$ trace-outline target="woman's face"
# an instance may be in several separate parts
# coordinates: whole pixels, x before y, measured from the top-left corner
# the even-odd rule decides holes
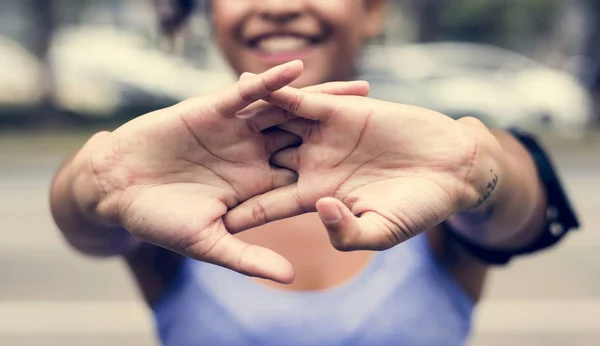
[[[364,40],[377,34],[380,28],[384,0],[212,0],[214,30],[217,43],[229,63],[238,74],[245,72],[259,73],[284,62],[300,58],[305,63],[305,73],[292,85],[300,87],[336,80],[346,80],[354,78],[354,67]]]

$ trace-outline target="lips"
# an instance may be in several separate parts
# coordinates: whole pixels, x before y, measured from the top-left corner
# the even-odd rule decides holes
[[[290,52],[297,51],[305,49],[311,45],[311,41],[305,37],[289,36],[273,36],[259,40],[258,40],[254,47],[259,50],[266,53],[277,53]]]
[[[245,45],[250,48],[260,52],[270,54],[281,53],[285,53],[304,50],[325,41],[325,36],[314,36],[295,33],[269,33],[267,34],[259,35],[245,41]]]

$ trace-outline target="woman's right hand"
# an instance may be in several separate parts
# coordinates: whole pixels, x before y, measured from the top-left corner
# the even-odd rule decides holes
[[[188,100],[171,107],[136,118],[110,133],[106,132],[94,136],[77,155],[72,164],[75,169],[72,183],[73,195],[77,205],[90,221],[107,225],[122,226],[138,238],[195,259],[219,265],[247,275],[266,278],[285,283],[293,280],[294,274],[291,263],[278,254],[265,248],[247,244],[230,234],[224,226],[222,218],[229,209],[254,196],[294,182],[297,178],[293,171],[272,167],[268,160],[274,152],[300,142],[299,137],[281,130],[264,130],[285,121],[285,114],[243,119],[236,117],[237,113],[256,101],[289,84],[302,73],[303,65],[296,61],[275,67],[261,74],[242,79],[229,87],[210,95]],[[361,94],[365,92],[364,84],[354,85],[348,82],[347,89],[349,93]],[[330,86],[335,94],[340,92],[340,84]]]

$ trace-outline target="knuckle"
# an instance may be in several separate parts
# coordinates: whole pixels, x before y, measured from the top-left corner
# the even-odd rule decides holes
[[[237,91],[239,98],[245,101],[246,102],[250,103],[254,101],[254,99],[251,94],[249,89],[240,82],[238,82],[237,85]]]
[[[278,88],[267,81],[264,75],[261,75],[260,78],[260,82],[262,83],[262,87],[267,91],[270,93],[274,92],[279,89],[280,88]]]
[[[267,213],[265,208],[261,202],[260,201],[256,201],[253,205],[251,209],[252,217],[252,219],[256,225],[261,225],[267,223],[268,218],[267,217]]]
[[[291,113],[295,115],[298,111],[299,110],[304,98],[304,95],[300,93],[296,93],[293,97],[290,102],[289,108]]]
[[[299,211],[300,209],[301,213],[306,213],[309,211],[305,207],[304,205],[298,189],[299,188],[297,188],[293,190],[292,195],[295,200],[296,205],[297,204],[298,209]]]

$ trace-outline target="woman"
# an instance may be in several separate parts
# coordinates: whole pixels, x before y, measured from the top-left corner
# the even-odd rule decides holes
[[[221,0],[210,3],[216,42],[233,69],[242,76],[238,82],[224,90],[139,117],[112,132],[99,132],[63,165],[53,181],[51,203],[53,214],[66,239],[77,249],[92,256],[125,256],[155,316],[160,338],[165,345],[390,345],[461,345],[468,338],[472,310],[481,293],[488,264],[505,263],[512,256],[537,250],[555,243],[563,233],[549,231],[577,225],[559,186],[538,175],[540,154],[526,137],[490,130],[473,118],[454,120],[433,111],[366,98],[368,83],[353,82],[356,60],[364,41],[378,34],[385,9],[385,0]],[[176,21],[166,22],[169,29],[186,17],[175,11],[168,11]]]

